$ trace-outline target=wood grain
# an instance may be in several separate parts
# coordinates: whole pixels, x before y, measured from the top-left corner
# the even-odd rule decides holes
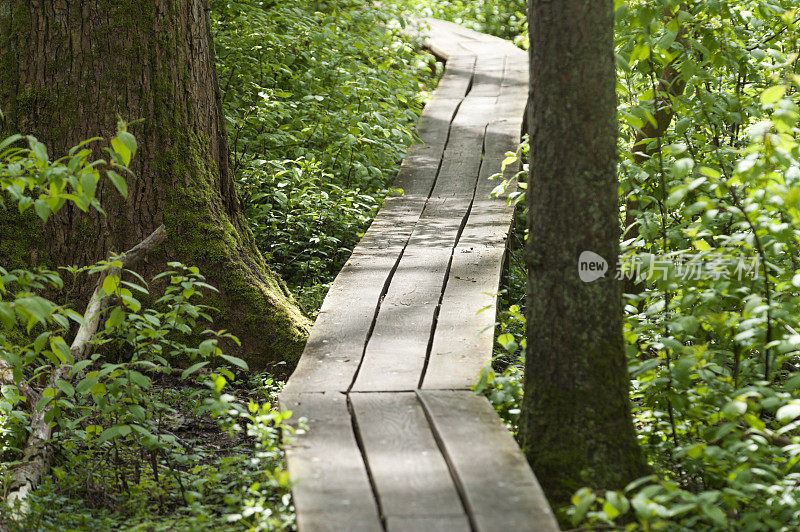
[[[306,431],[288,436],[285,441],[286,457],[290,479],[294,483],[293,492],[299,526],[304,530],[348,530],[353,523],[358,523],[360,530],[382,530],[378,509],[368,477],[366,468],[356,441],[345,395],[337,393],[305,393],[294,395],[285,394],[281,396],[280,408],[292,411],[292,423],[296,428],[301,419],[306,418]],[[325,514],[321,520],[319,514]]]
[[[464,494],[467,509],[479,530],[503,530],[548,532],[559,530],[556,520],[536,479],[512,436],[500,420],[487,400],[468,391],[419,391],[419,396],[431,420],[433,428],[444,448],[445,453]]]
[[[350,397],[357,422],[358,429],[383,512],[385,517],[456,517],[464,515],[464,510],[449,470],[432,434],[422,408],[415,394],[411,393],[351,393]]]

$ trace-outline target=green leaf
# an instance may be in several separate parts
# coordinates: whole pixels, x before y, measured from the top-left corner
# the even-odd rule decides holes
[[[121,195],[125,198],[127,198],[128,190],[127,184],[125,179],[115,171],[110,170],[106,172],[106,173],[112,183]]]
[[[90,374],[79,382],[77,385],[77,389],[78,393],[85,395],[89,393],[93,386],[98,383],[99,379],[95,372],[91,372],[95,375]]]
[[[80,180],[81,185],[84,194],[90,201],[95,198],[97,182],[94,172],[85,172],[81,175]]]
[[[699,167],[699,172],[704,175],[711,178],[718,178],[721,176],[721,172],[715,169],[709,167],[703,166]]]
[[[112,147],[117,154],[119,155],[121,160],[125,166],[129,165],[132,157],[132,153],[126,145],[118,138],[115,138],[111,140]]]
[[[82,360],[74,364],[69,375],[73,376],[81,372],[92,363],[92,360]]]
[[[74,360],[71,352],[69,347],[64,340],[64,339],[59,336],[50,338],[50,346],[52,350],[56,355],[61,363],[72,363]]]
[[[47,319],[53,312],[55,307],[50,301],[38,296],[27,296],[16,300],[15,302],[17,309],[22,309],[28,314],[32,316],[42,324],[46,324]]]
[[[709,244],[704,240],[697,240],[693,242],[693,243],[695,247],[696,248],[701,251],[709,251],[711,248],[710,244]]]
[[[620,513],[615,507],[608,502],[603,503],[603,511],[606,515],[609,520],[613,521]]]
[[[49,162],[46,146],[42,143],[37,141],[36,137],[28,136],[29,145],[32,151],[37,158],[41,161],[45,163]]]
[[[34,342],[34,349],[36,353],[40,353],[46,344],[50,337],[51,331],[46,331],[37,336],[36,340]]]
[[[209,361],[202,361],[204,362],[199,362],[191,366],[183,371],[181,375],[181,379],[185,379],[189,376],[194,373],[201,368],[209,364]]]
[[[732,400],[727,403],[722,409],[722,413],[726,418],[730,420],[734,420],[741,416],[747,411],[747,402],[740,400]]]
[[[41,218],[43,222],[47,221],[52,212],[49,203],[44,199],[37,199],[34,203],[34,209],[37,215]]]
[[[0,152],[1,152],[10,145],[15,143],[24,138],[22,135],[16,134],[11,136],[0,142]],[[0,118],[3,118],[2,112],[0,112]]]
[[[75,390],[73,386],[68,382],[64,380],[58,379],[55,384],[63,393],[69,397],[73,397],[75,394]]]
[[[8,330],[14,325],[15,321],[15,315],[13,309],[9,303],[0,301],[0,322],[2,322],[4,328]]]
[[[778,421],[785,424],[799,417],[800,417],[800,402],[794,401],[790,403],[781,407],[777,410],[776,417]]]
[[[209,339],[204,341],[200,344],[198,349],[200,356],[206,357],[212,353],[216,347],[217,341],[216,339]]]
[[[136,154],[137,148],[137,143],[135,137],[130,133],[126,131],[119,131],[117,134],[117,138],[122,142],[131,154],[131,158]]]
[[[106,441],[120,437],[123,437],[131,433],[131,427],[128,425],[117,425],[104,430],[98,439],[98,443],[102,443]]]
[[[116,328],[120,326],[124,323],[125,319],[125,314],[123,310],[119,307],[115,307],[110,314],[105,324],[106,329],[110,330]]]
[[[787,85],[777,85],[771,87],[767,89],[761,93],[760,100],[762,104],[771,104],[776,102],[781,99],[784,95],[787,89]]]
[[[103,290],[105,294],[110,295],[114,294],[119,285],[120,280],[118,276],[114,275],[107,275],[104,280],[102,286]]]
[[[54,398],[56,394],[55,390],[51,388],[47,388],[42,392],[42,396],[36,404],[36,409],[41,412],[50,402]]]
[[[239,358],[233,356],[221,354],[219,356],[223,359],[240,368],[244,370],[248,370],[249,368],[247,363],[243,360]]]
[[[710,518],[716,524],[721,527],[726,528],[728,523],[727,518],[723,510],[716,506],[711,506],[703,505],[702,509],[704,514]]]

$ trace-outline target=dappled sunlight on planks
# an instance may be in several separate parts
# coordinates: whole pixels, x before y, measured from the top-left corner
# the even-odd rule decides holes
[[[287,440],[287,458],[300,532],[330,530],[452,531],[485,530],[559,530],[537,482],[515,442],[486,399],[469,391],[482,368],[491,361],[496,299],[513,211],[504,198],[488,198],[496,183],[489,179],[519,142],[528,91],[527,54],[507,42],[441,21],[427,20],[428,47],[446,63],[443,76],[416,128],[423,143],[410,147],[393,186],[404,190],[404,195],[389,198],[329,290],[300,361],[280,397],[281,408],[293,410],[293,423],[307,417],[308,431]],[[511,164],[503,177],[512,177],[519,167]]]

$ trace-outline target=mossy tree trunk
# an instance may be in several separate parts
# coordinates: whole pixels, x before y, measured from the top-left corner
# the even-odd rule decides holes
[[[550,499],[563,504],[579,486],[619,488],[647,471],[636,440],[630,409],[629,384],[622,339],[622,306],[620,284],[614,277],[620,231],[616,161],[616,115],[612,0],[565,0],[560,2],[530,0],[531,78],[530,134],[531,140],[531,174],[527,198],[529,210],[528,267],[528,319],[525,388],[520,427],[521,445]],[[584,283],[579,276],[579,257],[583,251],[592,251],[606,259],[609,268],[604,278]]]
[[[42,235],[17,227],[6,212],[0,226],[7,244],[0,247],[0,255],[8,265],[20,260],[56,265],[89,264],[106,257],[109,251],[122,251],[139,242],[163,222],[169,235],[160,258],[151,262],[148,273],[164,267],[167,259],[197,266],[222,293],[209,301],[222,311],[215,321],[215,328],[224,328],[238,335],[244,346],[236,352],[258,367],[270,361],[287,360],[292,366],[302,349],[309,325],[284,285],[266,265],[241,214],[228,163],[228,149],[213,50],[208,0],[0,0],[0,106],[6,115],[3,133],[20,132],[37,136],[56,157],[81,140],[95,136],[113,136],[118,116],[128,121],[142,120],[131,127],[140,147],[131,167],[137,178],[128,180],[129,195],[124,201],[109,183],[102,183],[97,193],[108,215],[88,214],[66,207],[45,225]]]

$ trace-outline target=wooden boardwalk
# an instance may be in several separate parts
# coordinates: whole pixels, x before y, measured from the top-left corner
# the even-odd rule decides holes
[[[480,371],[491,360],[496,297],[513,209],[503,200],[487,197],[496,184],[487,178],[499,170],[506,153],[517,148],[528,91],[528,55],[508,42],[441,21],[429,20],[427,47],[446,62],[444,74],[417,127],[423,143],[410,148],[395,182],[406,194],[388,199],[329,291],[300,361],[280,397],[281,408],[293,410],[293,419],[307,418],[308,430],[288,443],[286,452],[300,531],[379,531],[558,530],[553,514],[519,448],[487,400],[469,391]]]

